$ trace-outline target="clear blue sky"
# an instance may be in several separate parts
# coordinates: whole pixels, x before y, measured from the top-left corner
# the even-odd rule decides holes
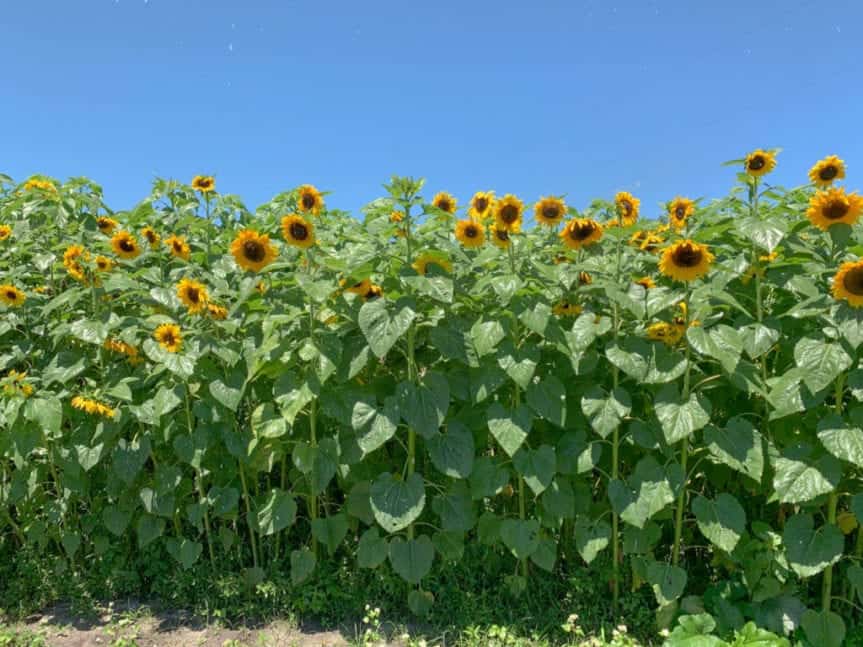
[[[0,94],[0,170],[20,180],[37,171],[61,178],[85,174],[103,185],[109,205],[121,210],[146,195],[156,175],[188,180],[196,173],[215,173],[220,191],[240,194],[251,208],[282,190],[307,181],[332,192],[328,204],[353,211],[382,193],[380,186],[393,173],[426,176],[428,198],[438,189],[449,189],[464,203],[477,188],[515,193],[530,203],[543,194],[564,194],[575,207],[626,188],[642,198],[644,215],[656,215],[659,203],[679,193],[693,197],[721,195],[733,180],[734,170],[719,165],[756,147],[783,147],[774,181],[790,186],[803,182],[810,163],[828,154],[840,154],[849,165],[849,186],[863,188],[863,40],[863,1],[814,2],[795,0],[663,0],[481,1],[146,0],[6,0],[0,14],[0,55],[4,61]]]

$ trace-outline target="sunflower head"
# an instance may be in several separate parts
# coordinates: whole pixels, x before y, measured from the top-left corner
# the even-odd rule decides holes
[[[160,242],[160,237],[158,233],[150,226],[145,226],[140,232],[142,236],[147,242],[151,249],[156,249]]]
[[[553,227],[562,221],[567,211],[565,203],[562,199],[555,197],[542,197],[534,206],[534,216],[537,222],[546,226]]]
[[[15,286],[11,284],[0,285],[0,300],[8,307],[13,308],[22,306],[26,299],[25,293]]]
[[[559,317],[575,317],[582,313],[583,309],[580,305],[571,303],[565,300],[561,300],[552,309],[553,314]]]
[[[381,297],[383,293],[381,286],[375,284],[371,284],[366,292],[362,295],[365,301],[369,301]]]
[[[183,236],[172,235],[164,240],[165,245],[168,247],[173,257],[180,258],[184,260],[189,260],[190,256],[190,247]]]
[[[659,265],[660,272],[669,278],[686,282],[694,280],[706,274],[709,270],[714,258],[708,247],[688,239],[674,243],[663,250]]]
[[[95,261],[96,269],[100,272],[109,272],[113,269],[114,265],[114,261],[107,257],[101,255],[95,256]]]
[[[747,174],[754,177],[760,177],[772,171],[776,165],[776,158],[775,153],[758,149],[746,155],[744,165],[744,169]]]
[[[90,255],[80,244],[75,244],[70,246],[65,250],[63,258],[63,264],[66,269],[68,274],[74,279],[80,282],[86,282],[85,270],[80,261],[89,261]]]
[[[848,305],[854,308],[858,308],[863,307],[863,260],[844,262],[835,275],[832,282],[832,293],[835,299],[847,301]]]
[[[438,273],[443,272],[448,273],[452,273],[452,264],[447,259],[435,254],[425,253],[417,257],[413,262],[412,266],[418,274],[425,275],[429,272],[432,267],[436,268]]]
[[[646,290],[652,289],[656,287],[655,281],[651,277],[647,276],[642,277],[633,281],[638,285],[642,286]]]
[[[281,225],[284,239],[290,245],[303,249],[307,249],[315,244],[315,238],[314,225],[301,216],[294,214],[284,216],[281,221]]]
[[[320,191],[312,185],[307,184],[301,186],[297,189],[298,193],[297,200],[297,208],[302,213],[309,213],[318,216],[324,205],[323,197]]]
[[[0,227],[0,241],[4,241],[10,238],[12,234],[12,229],[9,225],[3,224]]]
[[[372,283],[370,279],[366,278],[358,281],[350,279],[341,281],[341,284],[345,292],[360,295],[364,295],[371,289]]]
[[[483,221],[489,218],[493,213],[495,201],[495,194],[491,191],[485,192],[476,192],[471,199],[468,215],[477,220]]]
[[[695,205],[693,201],[688,198],[682,197],[677,197],[668,204],[668,215],[670,224],[676,229],[681,229],[686,223],[687,219],[691,217],[695,211]]]
[[[188,278],[183,278],[177,285],[176,292],[178,299],[187,307],[189,314],[198,314],[204,311],[208,302],[208,292],[206,286],[199,282]]]
[[[615,194],[615,205],[618,216],[623,225],[628,226],[636,223],[638,219],[640,210],[640,200],[628,192],[622,191]]]
[[[601,239],[603,231],[602,225],[594,220],[577,218],[569,221],[561,232],[560,236],[564,245],[571,249],[577,249],[591,245],[595,243]]]
[[[228,310],[223,306],[207,302],[207,311],[210,317],[215,320],[225,320],[228,315]]]
[[[504,197],[494,203],[494,213],[495,223],[498,228],[507,230],[511,232],[519,232],[521,227],[523,217],[524,205],[522,201],[514,195],[507,193]]]
[[[811,182],[820,187],[825,187],[831,185],[834,181],[844,179],[846,170],[844,162],[837,155],[831,155],[817,162],[810,170],[808,175]]]
[[[653,341],[660,341],[669,346],[675,346],[682,338],[684,330],[679,326],[665,322],[659,322],[650,325],[647,329],[647,338]]]
[[[71,401],[71,406],[76,409],[81,410],[88,414],[100,416],[108,418],[115,418],[116,410],[109,406],[96,400],[79,396],[74,396]]]
[[[258,272],[274,261],[278,253],[276,249],[270,242],[268,234],[259,234],[256,230],[247,229],[240,232],[231,244],[231,252],[239,266],[248,271]]]
[[[118,224],[117,220],[107,217],[100,217],[96,219],[96,224],[99,231],[106,235],[111,235]]]
[[[506,229],[499,228],[495,222],[490,229],[490,239],[493,244],[502,249],[505,249],[509,247],[511,243],[511,239],[510,232]]]
[[[401,223],[404,219],[404,212],[397,210],[393,210],[390,215],[389,220],[392,223]]]
[[[593,281],[591,276],[588,272],[584,271],[580,271],[578,275],[578,284],[581,286],[591,285]]]
[[[191,184],[193,189],[205,194],[210,192],[215,191],[215,180],[213,176],[196,175],[193,179]]]
[[[131,234],[127,231],[119,231],[111,237],[111,248],[118,257],[130,260],[138,257],[141,253],[141,248],[138,244],[138,240]]]
[[[456,198],[447,192],[441,191],[435,195],[432,201],[433,206],[449,214],[454,214],[457,209],[457,202]]]
[[[57,190],[53,182],[33,177],[26,181],[23,187],[25,191],[32,190],[38,190],[56,192]]]
[[[166,323],[157,327],[154,333],[154,337],[161,347],[167,351],[173,353],[178,352],[182,346],[182,334],[179,325],[171,323]]]
[[[806,214],[813,225],[825,231],[835,224],[842,223],[852,226],[858,219],[863,209],[863,197],[853,192],[849,194],[842,188],[831,188],[818,192],[811,198]]]
[[[455,229],[455,236],[461,243],[464,247],[473,248],[477,248],[483,246],[485,242],[485,228],[478,222],[471,219],[457,221]]]

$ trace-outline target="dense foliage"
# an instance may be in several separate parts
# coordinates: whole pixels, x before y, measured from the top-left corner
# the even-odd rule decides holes
[[[441,563],[460,561],[468,544],[482,545],[511,563],[502,583],[512,596],[530,595],[532,582],[589,567],[615,601],[645,586],[655,595],[657,622],[682,636],[711,635],[710,641],[764,630],[803,637],[815,646],[839,645],[863,593],[863,494],[863,370],[858,363],[863,334],[863,245],[860,197],[829,185],[845,176],[841,161],[830,157],[813,169],[812,183],[789,190],[768,184],[776,154],[758,150],[747,157],[730,196],[709,202],[674,199],[661,222],[639,219],[639,200],[625,193],[578,211],[557,197],[541,199],[532,210],[535,227],[525,227],[525,205],[515,196],[479,192],[461,214],[454,197],[441,193],[424,202],[421,181],[396,177],[358,219],[326,208],[323,195],[309,185],[278,195],[251,214],[237,197],[216,192],[213,178],[197,176],[191,186],[159,180],[148,197],[130,211],[112,212],[89,180],[34,178],[20,185],[1,175],[0,213],[0,555],[35,549],[82,569],[116,548],[174,560],[182,570],[241,564],[253,582],[273,568],[289,573],[293,587],[309,582],[325,555],[351,561],[357,569],[390,569],[403,579],[410,609],[426,614],[436,598],[424,584]]]

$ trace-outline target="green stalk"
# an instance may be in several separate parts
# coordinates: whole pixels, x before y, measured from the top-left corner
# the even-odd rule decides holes
[[[310,404],[309,417],[309,425],[310,433],[309,437],[310,445],[313,449],[317,447],[317,400],[313,399]],[[314,484],[309,479],[309,486],[310,490],[309,494],[308,503],[310,522],[312,523],[318,519],[318,496],[313,492]],[[309,300],[309,338],[314,342],[316,318],[314,301]],[[306,256],[308,273],[311,275],[313,271],[313,258],[311,253],[307,251]],[[317,557],[318,553],[317,541],[312,533],[311,538],[311,546],[313,554]]]
[[[822,612],[830,611],[832,595],[832,580],[833,568],[832,564],[825,569],[822,584]],[[845,374],[843,373],[837,377],[835,385],[835,400],[834,409],[837,414],[841,415],[843,407],[844,394]],[[831,525],[836,525],[839,494],[835,489],[829,496],[827,514],[827,523]],[[860,549],[860,537],[858,533],[858,544],[856,548]]]
[[[613,599],[613,611],[617,612],[619,601],[620,579],[619,567],[620,555],[619,524],[619,518],[612,508],[612,577]],[[612,452],[611,479],[616,481],[619,477],[619,425],[613,430],[612,441]],[[621,241],[618,237],[616,248],[615,284],[620,284],[621,252]],[[619,335],[619,305],[614,301],[613,308],[613,335],[616,343]],[[617,366],[613,366],[612,374],[613,380],[613,389],[617,389],[619,381],[619,370]]]
[[[678,565],[680,557],[680,548],[683,525],[683,516],[686,499],[686,493],[688,481],[687,466],[689,451],[689,438],[685,437],[682,441],[680,459],[683,477],[683,481],[677,503],[675,515],[675,524],[674,541],[672,553],[672,565]],[[684,332],[685,345],[685,356],[686,366],[682,398],[684,402],[688,401],[690,393],[690,346]],[[687,288],[686,295],[686,312],[683,330],[688,331],[690,316],[690,301],[691,291]]]
[[[415,338],[416,330],[412,321],[407,333],[407,363],[408,379],[409,383],[415,383],[418,378],[415,355]],[[406,470],[407,478],[411,477],[415,472],[416,460],[416,432],[412,427],[408,426]],[[412,265],[412,250],[410,205],[408,201],[404,205],[405,215],[404,219],[407,251],[407,265]],[[407,536],[410,541],[416,536],[414,526],[412,522],[407,529]]]
[[[211,566],[215,567],[215,561],[209,513],[203,486],[203,475],[201,469],[195,467],[196,476],[195,481],[200,503],[203,507],[204,513],[205,534]],[[189,384],[185,383],[185,409],[188,432],[191,436],[194,432],[191,412]]]
[[[249,493],[242,463],[238,460],[238,468],[241,481],[242,492],[249,520],[247,524],[249,532],[253,559],[253,565],[256,569],[258,566],[258,556],[254,529],[250,521],[252,512]]]

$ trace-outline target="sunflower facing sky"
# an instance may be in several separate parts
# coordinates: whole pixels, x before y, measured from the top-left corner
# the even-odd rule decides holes
[[[160,241],[160,236],[151,226],[147,226],[141,229],[141,236],[146,240],[149,245],[151,249],[157,249],[159,245]]]
[[[279,253],[271,243],[267,234],[259,234],[256,230],[246,229],[238,233],[230,248],[238,266],[246,270],[256,272],[260,271],[273,262]]]
[[[164,240],[165,245],[170,249],[172,256],[188,261],[190,257],[190,248],[184,236],[172,235]]]
[[[208,292],[206,286],[199,282],[188,278],[181,279],[176,288],[176,294],[178,298],[187,308],[190,314],[196,314],[200,313],[206,308],[208,301]]]
[[[468,214],[472,218],[481,221],[488,219],[493,213],[495,199],[495,195],[493,191],[487,191],[485,192],[476,192],[471,199]]]
[[[534,206],[534,216],[536,221],[541,224],[546,226],[553,227],[560,223],[568,212],[565,203],[561,198],[553,197],[542,197]]]
[[[316,241],[313,223],[296,214],[284,216],[281,221],[282,232],[285,240],[288,244],[303,249],[307,249],[313,246]]]
[[[0,227],[0,241],[4,241],[10,238],[12,234],[12,229],[9,225],[3,224]]]
[[[761,177],[772,171],[776,165],[776,158],[775,153],[768,151],[757,149],[746,156],[744,166],[745,172],[749,175],[755,177]]]
[[[863,209],[863,198],[855,192],[848,194],[845,189],[841,188],[831,188],[817,192],[810,200],[806,215],[813,225],[825,231],[835,224],[841,223],[852,225],[857,221]]]
[[[523,218],[524,204],[518,197],[512,194],[506,194],[504,197],[496,201],[494,207],[494,217],[496,226],[501,229],[504,229],[510,232],[520,232]]]
[[[176,353],[182,348],[182,334],[179,325],[171,323],[167,323],[159,325],[154,332],[154,337],[161,347],[171,353]]]
[[[639,217],[640,207],[640,199],[636,198],[630,192],[622,191],[615,194],[615,205],[619,218],[624,226],[629,226],[636,223]]]
[[[672,279],[686,282],[694,280],[706,274],[709,270],[714,258],[708,247],[688,239],[674,243],[663,250],[659,264],[659,268],[662,274]]]
[[[102,272],[109,272],[113,269],[114,265],[114,261],[107,257],[101,255],[97,255],[95,259],[95,263],[97,271]]]
[[[499,228],[495,222],[490,228],[490,239],[493,244],[502,249],[505,249],[509,247],[511,243],[511,239],[509,231],[506,229]]]
[[[571,249],[579,249],[593,244],[601,239],[603,233],[603,229],[601,224],[591,219],[584,219],[578,218],[569,221],[559,235],[565,246]]]
[[[316,216],[320,214],[320,212],[324,206],[324,201],[321,193],[315,186],[306,184],[298,187],[297,208],[302,213],[310,213]]]
[[[20,307],[26,301],[26,296],[24,292],[15,286],[10,284],[0,285],[0,300],[8,307]]]
[[[845,162],[835,155],[831,155],[817,162],[810,170],[808,175],[811,182],[820,187],[827,187],[837,180],[841,180],[845,178]]]
[[[112,218],[106,217],[100,217],[96,219],[96,224],[99,231],[106,235],[111,235],[116,227],[118,226],[118,222]]]
[[[193,178],[191,185],[193,189],[205,194],[215,190],[215,177],[209,176],[198,175]]]
[[[130,260],[140,256],[141,250],[136,238],[130,233],[126,231],[118,231],[111,239],[111,246],[114,252],[121,258]]]
[[[863,307],[863,259],[855,261],[849,261],[842,264],[833,278],[832,285],[832,293],[835,299],[846,301],[851,307],[858,308]]]
[[[450,214],[454,214],[457,209],[457,202],[456,198],[447,192],[441,191],[435,195],[432,201],[432,205]]]
[[[684,227],[688,218],[689,218],[695,213],[695,202],[688,198],[678,196],[671,201],[668,206],[668,215],[670,224],[676,229],[680,229]]]
[[[485,242],[485,231],[483,226],[475,220],[469,219],[457,221],[455,228],[455,236],[461,243],[464,247],[473,248],[477,248],[483,246]]]

